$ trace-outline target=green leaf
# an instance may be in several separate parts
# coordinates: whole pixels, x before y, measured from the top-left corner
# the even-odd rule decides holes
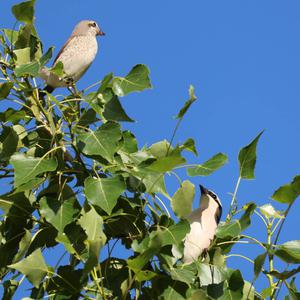
[[[291,277],[300,272],[300,267],[296,268],[295,268],[292,270],[287,271],[279,272],[275,270],[274,270],[270,272],[264,272],[265,274],[269,274],[277,278],[277,279],[284,280],[285,280]]]
[[[175,193],[172,198],[171,206],[173,210],[177,217],[181,218],[185,218],[191,214],[192,210],[192,205],[195,194],[195,187],[190,181],[186,180],[180,185],[180,186],[178,190]]]
[[[269,203],[259,207],[260,212],[267,218],[283,218],[285,217],[281,215],[280,212],[275,210],[273,206]]]
[[[190,84],[189,91],[189,99],[185,102],[184,106],[180,109],[179,113],[174,117],[177,119],[182,119],[184,115],[185,115],[189,108],[192,104],[197,98],[194,93],[194,87],[191,85]]]
[[[170,271],[171,278],[174,280],[183,282],[189,284],[190,284],[194,283],[195,279],[195,270],[189,266],[185,266],[185,267],[181,269],[179,268],[171,268]]]
[[[0,83],[0,100],[5,99],[6,99],[10,92],[10,91],[14,85],[13,82],[3,82],[5,83]]]
[[[230,238],[239,236],[240,233],[242,229],[239,221],[238,220],[234,220],[233,222],[227,224],[223,224],[217,227],[216,236],[219,238],[226,238],[230,237]]]
[[[40,201],[40,211],[41,215],[45,218],[47,222],[53,225],[58,231],[62,233],[66,225],[70,224],[79,215],[80,211],[80,206],[76,199],[77,198],[72,198],[62,201],[60,201],[53,197],[43,197]]]
[[[17,66],[25,64],[32,62],[31,61],[30,53],[31,51],[30,47],[28,47],[21,49],[17,49],[13,51],[13,52],[16,57],[15,62]]]
[[[185,150],[189,151],[193,153],[197,156],[198,156],[198,153],[195,145],[195,141],[191,138],[190,138],[186,140],[180,147],[181,150]]]
[[[106,241],[106,237],[102,230],[103,225],[103,221],[100,215],[96,211],[92,206],[88,212],[84,212],[79,220],[78,219],[78,224],[82,227],[85,232],[87,236],[87,240],[86,242],[88,250],[88,259],[85,265],[85,272],[88,273],[94,266],[98,265],[100,249],[105,245]]]
[[[15,70],[15,74],[17,77],[21,77],[26,75],[30,75],[34,77],[37,77],[39,74],[40,65],[39,64],[37,61],[34,61],[29,63],[16,66]]]
[[[55,74],[56,75],[60,78],[63,78],[65,74],[64,71],[64,67],[62,62],[60,61],[58,61],[50,70],[50,72]]]
[[[250,144],[241,149],[238,156],[240,173],[241,178],[248,179],[253,179],[254,177],[254,172],[256,161],[256,147],[260,137],[261,137],[263,131],[258,134],[258,135]]]
[[[37,288],[47,273],[48,269],[43,257],[40,249],[37,249],[30,255],[26,257],[26,258],[19,262],[8,266],[9,267],[15,269],[19,271],[26,276],[29,281]]]
[[[144,271],[142,270],[136,273],[136,280],[139,282],[147,281],[152,279],[157,276],[157,273],[151,272],[153,271],[146,270]]]
[[[254,272],[255,278],[257,278],[261,272],[267,255],[267,252],[264,253],[259,255],[255,258],[254,263]]]
[[[105,104],[104,108],[103,115],[106,120],[113,121],[117,121],[134,122],[134,120],[129,117],[126,113],[121,104],[117,96],[114,95],[110,101]]]
[[[15,171],[14,177],[14,181],[15,187],[17,187],[35,178],[36,176],[47,172],[56,170],[57,166],[57,161],[53,158],[39,158],[27,157],[23,154],[19,153],[12,156],[10,162],[13,166]]]
[[[155,157],[160,158],[166,157],[168,153],[168,149],[170,148],[171,150],[169,142],[165,140],[162,141],[160,141],[151,145],[149,149],[151,154]]]
[[[120,150],[125,152],[128,153],[133,153],[138,151],[138,148],[137,141],[133,133],[129,131],[123,131],[122,134],[122,142]]]
[[[186,220],[182,220],[176,224],[169,226],[171,227],[163,228],[161,229],[151,233],[150,238],[150,247],[152,244],[155,248],[158,244],[161,248],[167,245],[179,245],[186,235],[190,230],[190,225],[188,221]]]
[[[32,23],[34,18],[34,10],[35,0],[30,0],[32,1],[26,1],[19,4],[15,5],[12,7],[12,11],[15,17],[18,21],[28,23]]]
[[[14,262],[16,262],[20,260],[26,253],[29,248],[31,241],[32,237],[30,231],[26,229],[25,228],[25,233],[21,240],[19,244],[19,248],[18,252],[14,258]]]
[[[102,209],[108,214],[110,214],[115,206],[120,195],[124,192],[126,187],[124,181],[118,177],[110,178],[100,178],[96,179],[90,177],[86,179],[84,184],[85,188],[85,194],[88,200],[95,205],[99,206]]]
[[[2,112],[0,112],[0,121],[4,123],[6,122],[10,122],[14,124],[18,124],[20,121],[28,118],[25,111],[23,110],[17,110],[10,108],[9,107],[6,111]],[[24,127],[22,131],[24,132]]]
[[[243,208],[245,211],[245,212],[242,216],[239,221],[241,228],[242,231],[249,227],[251,223],[251,217],[254,212],[255,208],[256,208],[256,204],[252,202],[250,202],[243,206]]]
[[[173,168],[186,162],[186,161],[182,156],[178,155],[172,155],[160,158],[159,158],[146,168],[148,169],[155,172],[159,172],[164,173],[172,170]]]
[[[42,68],[50,59],[51,59],[53,55],[54,47],[50,47],[47,51],[40,59],[40,64]]]
[[[7,29],[2,29],[2,30],[7,38],[11,45],[14,45],[16,42],[18,38],[19,32],[15,30]]]
[[[15,280],[7,280],[2,283],[4,288],[3,297],[2,295],[2,300],[9,300],[13,299],[13,297],[19,285],[19,282]]]
[[[113,80],[112,84],[114,93],[118,96],[124,96],[128,94],[129,93],[134,92],[141,91],[148,88],[151,88],[151,85],[149,77],[149,70],[145,65],[139,64],[132,68],[132,70],[124,77],[117,77],[113,78]]]
[[[198,271],[198,275],[200,282],[201,286],[207,286],[211,284],[218,284],[220,283],[226,279],[226,273],[222,268],[204,263],[198,263],[197,266]]]
[[[196,167],[188,168],[187,167],[187,172],[189,176],[207,176],[209,175],[223,166],[228,160],[226,155],[222,153],[218,153],[208,160],[201,165],[197,165]]]
[[[97,94],[102,93],[108,88],[110,87],[110,84],[113,78],[113,73],[110,73],[106,75],[105,76],[101,82],[101,84],[97,92]]]
[[[105,239],[106,239],[102,229],[103,225],[103,220],[102,218],[96,211],[92,206],[91,208],[88,212],[84,212],[78,221],[78,224],[82,227],[85,232],[87,236],[87,239],[90,240],[102,239],[105,244]]]
[[[300,240],[292,240],[294,241],[289,241],[283,244],[279,245],[276,246],[277,249],[275,250],[274,254],[280,258],[284,261],[288,263],[293,263],[297,264],[300,263]]]
[[[272,199],[281,203],[287,203],[289,204],[295,201],[295,200],[300,194],[300,175],[296,175],[298,176],[295,176],[292,182],[288,184],[282,186],[278,189],[276,190],[272,196]]]
[[[156,231],[152,231],[149,237],[147,236],[145,239],[146,245],[139,245],[136,249],[140,248],[145,249],[141,254],[134,258],[128,260],[128,267],[136,272],[137,272],[141,269],[150,261],[153,256],[159,252],[160,248],[169,245],[179,245],[182,241],[190,229],[189,221],[183,220],[178,223],[166,228],[160,228]]]
[[[237,291],[241,289],[243,289],[244,285],[244,281],[241,273],[240,270],[237,270],[233,271],[230,277],[228,282],[229,286],[229,289],[233,291]]]
[[[98,155],[110,161],[113,160],[114,155],[118,147],[118,142],[121,138],[120,124],[109,122],[104,124],[99,128],[95,132],[90,130],[89,132],[79,133],[77,137],[77,142],[78,146],[84,154],[89,155]]]
[[[162,173],[153,172],[150,170],[140,168],[137,172],[133,171],[131,172],[133,176],[134,176],[141,180],[142,182],[146,187],[146,191],[150,194],[155,193],[159,193],[164,195],[169,198],[169,196],[166,190],[164,176],[164,174]]]
[[[11,127],[9,127],[3,126],[3,130],[0,136],[0,159],[3,160],[8,160],[17,150],[18,143],[19,141],[19,137],[16,131]]]

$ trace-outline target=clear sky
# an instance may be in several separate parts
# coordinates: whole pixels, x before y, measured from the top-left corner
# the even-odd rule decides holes
[[[231,162],[208,178],[195,177],[191,180],[196,184],[200,183],[216,191],[222,200],[225,214],[228,210],[231,197],[238,175],[237,157],[239,149],[249,143],[261,130],[266,129],[258,145],[258,157],[255,180],[242,182],[237,198],[242,205],[252,200],[260,205],[271,202],[270,197],[279,186],[292,180],[295,175],[300,173],[300,124],[299,120],[300,104],[300,2],[296,0],[283,1],[273,0],[262,0],[242,1],[238,0],[216,1],[193,0],[185,1],[163,0],[142,1],[138,0],[118,1],[81,0],[65,1],[60,0],[42,1],[37,0],[36,26],[46,49],[55,44],[57,53],[68,37],[76,23],[83,19],[95,19],[107,36],[99,39],[100,51],[93,65],[79,83],[79,87],[83,88],[95,82],[111,71],[118,75],[124,75],[138,62],[149,66],[154,89],[145,92],[128,96],[122,99],[123,106],[136,123],[123,125],[135,133],[141,146],[155,142],[171,136],[175,123],[174,116],[187,98],[189,83],[194,85],[198,100],[186,116],[175,139],[176,143],[194,137],[200,157],[189,156],[192,162],[202,162],[218,152],[226,152]],[[291,212],[281,235],[280,242],[299,238],[299,225],[300,205],[296,204]],[[10,11],[11,5],[21,1],[1,0],[0,27],[13,28],[14,19]],[[230,267],[241,267],[247,280],[252,280],[252,265],[240,259],[232,258],[228,260]],[[248,233],[261,239],[264,235],[259,219],[254,218],[254,224]],[[253,258],[261,252],[252,249],[244,252]],[[173,194],[175,187],[171,182],[167,189]],[[265,285],[263,281],[256,284],[258,289]],[[274,203],[279,210],[285,208]],[[243,251],[236,247],[236,252]]]

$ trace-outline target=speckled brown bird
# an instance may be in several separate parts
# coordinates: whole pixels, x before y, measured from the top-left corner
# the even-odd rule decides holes
[[[77,81],[82,77],[94,60],[98,50],[98,45],[96,37],[106,35],[99,27],[95,21],[89,20],[83,20],[76,25],[71,35],[54,60],[53,66],[62,61],[66,78],[60,78],[55,74],[51,73],[49,69],[44,67],[40,72],[40,76],[47,84],[45,88],[46,92],[52,92],[55,88],[72,85],[70,84]]]

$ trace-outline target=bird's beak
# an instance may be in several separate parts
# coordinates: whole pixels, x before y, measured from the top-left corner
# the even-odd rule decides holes
[[[204,187],[205,186],[199,185],[200,186],[201,194],[205,195],[208,194],[208,190]]]
[[[105,34],[100,28],[97,33],[98,36],[104,36]]]

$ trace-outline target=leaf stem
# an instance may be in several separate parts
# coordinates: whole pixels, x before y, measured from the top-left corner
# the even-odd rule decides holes
[[[172,144],[178,129],[181,123],[183,118],[180,118],[177,123],[173,132],[169,145],[167,151],[166,156],[168,156],[170,148],[171,148]]]
[[[230,209],[226,219],[226,222],[229,222],[231,219],[234,213],[233,210],[234,205],[238,204],[237,203],[236,198],[238,190],[242,177],[239,175],[235,188],[232,198],[230,206]]]

